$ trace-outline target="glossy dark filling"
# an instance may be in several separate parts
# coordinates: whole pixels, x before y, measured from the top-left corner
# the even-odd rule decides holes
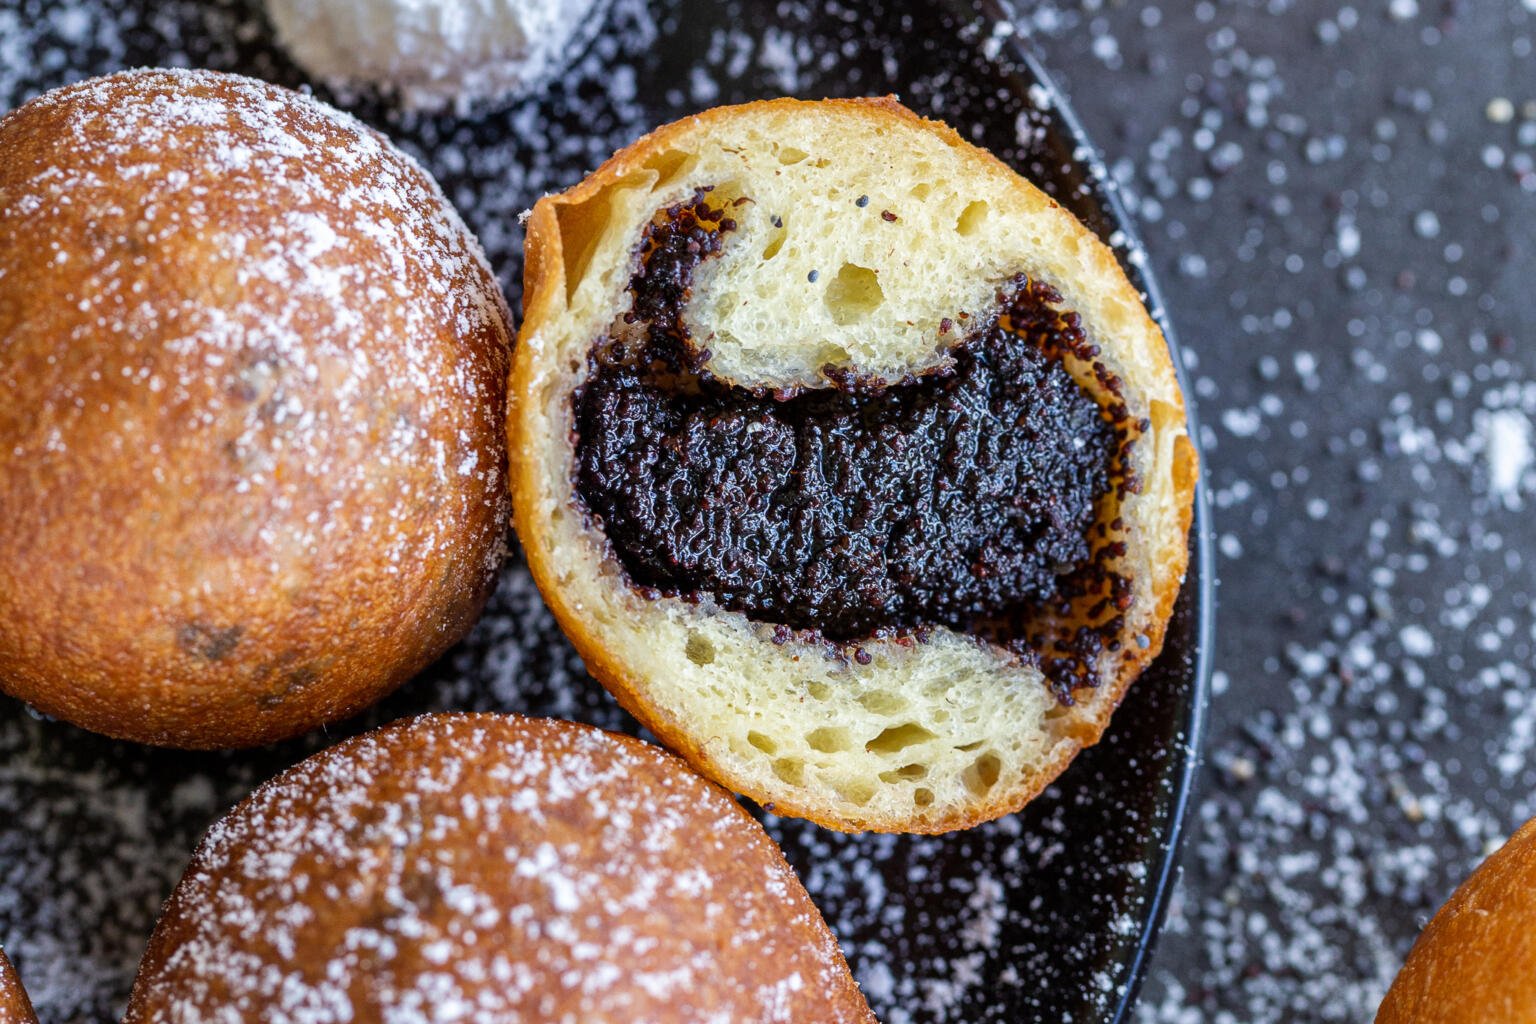
[[[587,379],[575,396],[577,492],[602,527],[633,585],[653,592],[712,599],[751,618],[845,643],[941,625],[982,635],[1055,672],[1064,688],[1085,683],[1084,666],[1101,647],[1102,628],[1058,638],[1029,636],[1027,610],[1060,598],[1064,588],[1107,590],[1105,573],[1092,571],[1094,526],[1099,500],[1121,480],[1124,406],[1105,410],[1075,383],[1060,361],[1065,350],[1082,355],[1087,345],[1074,313],[1059,311],[1060,297],[1047,285],[1017,279],[999,293],[996,310],[956,333],[945,367],[889,386],[826,371],[833,386],[770,395],[726,384],[710,377],[681,320],[697,265],[718,252],[734,221],[702,192],[692,202],[664,210],[647,228],[630,286],[634,304],[621,325],[592,348]],[[1043,658],[1037,643],[1062,649]]]

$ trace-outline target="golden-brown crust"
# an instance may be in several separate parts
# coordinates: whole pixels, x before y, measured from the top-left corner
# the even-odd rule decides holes
[[[212,1020],[238,1006],[244,1019],[294,1019],[306,1007],[305,1020],[375,1022],[447,1004],[475,1008],[474,1021],[580,1020],[584,1021],[689,1020],[873,1022],[832,935],[770,837],[730,796],[651,744],[569,722],[485,714],[426,715],[344,742],[268,782],[210,831],[163,912],[140,969],[125,1022]]]
[[[1079,735],[1082,747],[1092,746],[1100,740],[1113,714],[1136,679],[1161,653],[1166,637],[1166,631],[1181,589],[1188,563],[1188,544],[1178,548],[1176,554],[1164,559],[1164,564],[1170,571],[1157,579],[1154,589],[1155,609],[1149,617],[1144,633],[1149,641],[1145,647],[1135,646],[1122,661],[1119,673],[1092,695],[1092,713],[1086,720],[1092,724]],[[1174,513],[1177,517],[1177,536],[1187,539],[1193,523],[1195,489],[1198,476],[1198,458],[1193,444],[1186,435],[1175,439],[1171,470],[1174,480]]]
[[[1424,929],[1378,1011],[1376,1024],[1511,1024],[1536,1020],[1536,823],[1535,819],[1518,830],[1501,849],[1494,853],[1460,886]]]
[[[374,131],[301,95],[248,79],[206,72],[137,71],[81,83],[38,98],[0,122],[0,448],[0,687],[51,714],[102,733],[157,744],[205,748],[267,743],[356,712],[402,683],[469,629],[488,595],[504,540],[506,504],[502,425],[511,317],[477,245],[427,174]]]
[[[676,147],[679,139],[746,113],[801,106],[803,101],[784,99],[713,109],[655,130],[619,152],[569,191],[540,199],[528,219],[523,324],[513,358],[508,429],[515,528],[523,541],[532,575],[561,626],[592,673],[626,709],[699,770],[783,814],[807,818],[831,829],[936,832],[968,827],[1018,810],[1056,778],[1081,748],[1097,743],[1136,676],[1161,653],[1168,621],[1184,580],[1198,466],[1194,446],[1183,431],[1185,406],[1167,346],[1109,248],[1093,237],[1069,212],[1047,199],[1049,215],[1080,240],[1091,278],[1114,286],[1118,301],[1138,318],[1137,330],[1155,342],[1140,353],[1160,417],[1176,429],[1164,469],[1168,496],[1160,513],[1177,525],[1161,533],[1177,540],[1155,554],[1150,592],[1136,619],[1136,630],[1146,643],[1128,642],[1113,671],[1093,690],[1078,690],[1078,703],[1046,763],[1015,787],[994,790],[959,813],[941,817],[852,817],[833,813],[817,802],[800,802],[791,790],[770,792],[744,785],[708,748],[711,740],[669,708],[647,698],[646,685],[622,655],[606,646],[584,608],[573,603],[559,579],[560,567],[544,554],[552,528],[538,502],[544,487],[540,477],[541,407],[534,389],[543,352],[527,340],[543,331],[562,310],[568,287],[560,211],[578,208],[620,183],[645,173],[657,157]],[[976,155],[1034,194],[1035,190],[992,154],[977,149],[944,123],[923,119],[890,97],[820,101],[847,116],[883,121],[893,118],[941,137],[948,146]]]
[[[0,950],[0,1024],[38,1024],[33,1008],[16,972],[3,950]]]

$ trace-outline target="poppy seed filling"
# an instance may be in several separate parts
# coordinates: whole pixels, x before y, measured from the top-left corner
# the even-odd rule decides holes
[[[945,366],[890,385],[824,370],[830,386],[770,394],[724,383],[710,376],[682,321],[696,267],[719,252],[735,222],[701,190],[691,201],[665,209],[646,227],[630,284],[632,309],[590,352],[587,378],[574,395],[577,494],[601,526],[632,584],[644,590],[713,601],[756,620],[813,632],[839,644],[940,625],[997,639],[998,624],[1058,595],[1058,580],[1084,566],[1094,554],[1089,539],[1100,498],[1113,486],[1123,441],[1110,415],[1071,378],[1059,355],[1085,344],[1076,314],[1059,311],[1060,296],[1049,286],[1019,278],[999,293],[995,313],[977,318],[949,349]]]

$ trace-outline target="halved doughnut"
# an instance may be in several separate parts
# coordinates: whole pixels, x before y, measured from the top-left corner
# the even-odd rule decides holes
[[[708,776],[776,810],[840,829],[937,832],[971,825],[1019,809],[1101,734],[1132,679],[1157,655],[1185,569],[1197,464],[1166,342],[1109,249],[1057,203],[955,132],[887,100],[771,101],[712,110],[661,128],[625,149],[570,191],[540,200],[529,218],[524,320],[514,355],[509,433],[515,521],[534,579],[593,674],[642,722]]]

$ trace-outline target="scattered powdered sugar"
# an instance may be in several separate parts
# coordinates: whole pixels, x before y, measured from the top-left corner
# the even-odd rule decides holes
[[[1148,1024],[1242,1024],[1369,1020],[1425,921],[1481,859],[1536,810],[1536,640],[1530,427],[1536,408],[1529,228],[1536,185],[1536,101],[1529,74],[1536,24],[1530,5],[1298,1],[1123,4],[1045,1],[1019,4],[1019,27],[1033,34],[1099,140],[1140,220],[1185,345],[1222,561],[1211,743],[1183,875],[1135,1018]]]
[[[360,1018],[399,1022],[654,1019],[663,1011],[692,1020],[801,1021],[815,1008],[819,1020],[852,1020],[834,942],[818,925],[792,875],[764,834],[728,797],[659,751],[594,730],[486,716],[438,716],[412,720],[338,745],[282,774],[210,829],[166,910],[127,1020],[182,1021],[224,1019],[241,1006],[270,1022],[338,1024]]]
[[[1490,490],[1496,496],[1517,507],[1525,476],[1532,463],[1533,457],[1530,420],[1520,409],[1498,409],[1483,416],[1482,431]]]

